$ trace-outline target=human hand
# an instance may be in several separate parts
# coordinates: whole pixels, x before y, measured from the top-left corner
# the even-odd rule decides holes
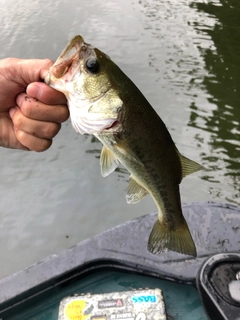
[[[44,83],[40,82],[46,75],[53,62],[47,59],[43,60],[33,59],[26,60],[11,58],[0,60],[0,146],[25,150],[43,151],[48,149],[51,146],[53,137],[57,134],[61,127],[61,123],[67,120],[69,116],[69,112],[66,104],[66,100],[63,94],[51,88]]]

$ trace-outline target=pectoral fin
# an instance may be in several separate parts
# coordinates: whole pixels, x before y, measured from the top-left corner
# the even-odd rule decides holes
[[[143,188],[143,187],[139,185],[133,177],[131,174],[127,191],[126,200],[128,204],[134,204],[138,202],[145,196],[148,194],[147,190]]]
[[[130,149],[125,145],[123,145],[116,137],[116,143],[117,143],[115,147],[119,149],[117,150],[121,153],[127,158],[131,161],[137,164],[137,165],[144,166],[142,162],[137,156],[137,155],[133,153],[131,149]]]
[[[100,161],[101,171],[102,176],[105,177],[107,176],[115,170],[118,166],[119,162],[112,152],[109,150],[104,146],[103,147],[101,153]]]
[[[204,169],[204,167],[196,162],[185,157],[179,153],[180,163],[181,161],[182,173],[182,178],[183,178],[188,175],[197,171]]]

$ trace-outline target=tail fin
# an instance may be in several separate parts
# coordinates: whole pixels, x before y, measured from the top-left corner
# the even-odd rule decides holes
[[[178,227],[172,230],[167,223],[162,222],[158,219],[155,223],[149,237],[148,246],[148,250],[154,254],[170,250],[174,251],[188,255],[195,256],[197,255],[196,248],[189,230],[185,219],[182,224]]]

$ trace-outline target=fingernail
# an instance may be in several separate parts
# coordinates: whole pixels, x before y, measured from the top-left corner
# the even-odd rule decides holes
[[[39,85],[36,83],[32,83],[28,85],[27,90],[27,94],[30,94],[28,95],[37,99],[39,99],[41,95],[41,86],[37,86]]]
[[[17,108],[14,107],[14,108],[9,109],[9,114],[11,118],[12,118],[17,109]]]
[[[21,93],[20,95],[19,93],[16,99],[16,104],[19,106],[21,106],[23,100],[26,96],[26,94],[25,93]]]

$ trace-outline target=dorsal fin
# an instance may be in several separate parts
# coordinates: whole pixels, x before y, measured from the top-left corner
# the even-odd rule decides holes
[[[129,181],[126,198],[126,200],[128,204],[134,204],[140,201],[143,197],[147,195],[147,190],[145,189],[137,183],[133,176],[131,174]]]
[[[105,177],[107,176],[115,170],[118,166],[119,162],[112,152],[104,146],[103,147],[101,153],[100,161],[101,171],[102,176]]]
[[[178,152],[181,164],[182,170],[182,178],[183,178],[188,175],[197,171],[204,169],[204,167],[196,162],[185,157]]]

